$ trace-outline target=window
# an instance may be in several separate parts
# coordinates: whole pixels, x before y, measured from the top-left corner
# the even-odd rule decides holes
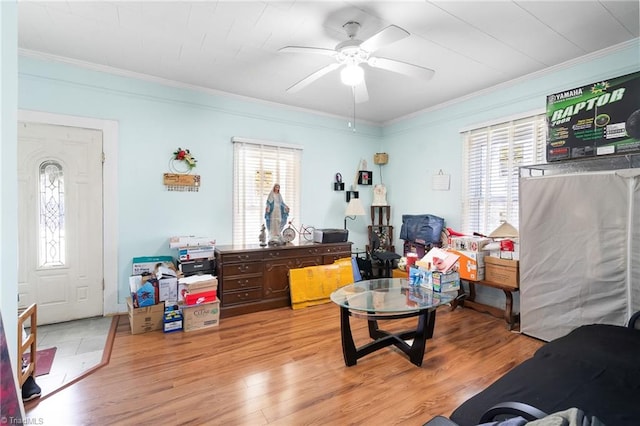
[[[52,161],[47,161],[41,164],[39,171],[39,255],[39,267],[56,267],[65,265],[65,224],[64,183],[62,167],[59,163]]]
[[[264,215],[267,198],[275,183],[280,184],[280,191],[284,200],[290,209],[289,220],[294,220],[299,217],[300,197],[300,174],[302,149],[295,146],[271,142],[239,138],[233,138],[234,148],[233,237],[233,244],[258,244],[261,225],[265,223]]]
[[[488,234],[500,225],[501,221],[505,220],[517,228],[519,227],[518,205],[519,201],[518,193],[519,167],[523,166],[543,163],[546,143],[546,122],[544,113],[536,116],[506,122],[488,127],[471,130],[464,133],[463,168],[463,232],[467,233],[478,232],[482,234]]]

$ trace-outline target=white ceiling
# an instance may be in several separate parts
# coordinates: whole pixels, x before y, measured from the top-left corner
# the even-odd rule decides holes
[[[358,39],[364,40],[391,24],[404,28],[411,36],[377,50],[376,55],[415,64],[436,70],[435,76],[427,82],[383,70],[366,67],[366,80],[370,101],[356,105],[357,119],[384,123],[638,37],[640,33],[640,1],[448,1],[175,1],[171,2],[127,1],[18,1],[19,48],[23,54],[37,52],[105,66],[201,87],[346,117],[353,115],[352,90],[340,82],[338,70],[328,74],[296,93],[287,93],[286,88],[334,60],[327,56],[278,52],[279,48],[290,45],[332,48],[347,38],[342,25],[353,20],[361,23]]]

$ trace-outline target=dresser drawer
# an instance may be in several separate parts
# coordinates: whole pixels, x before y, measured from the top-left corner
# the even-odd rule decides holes
[[[262,274],[263,264],[258,262],[259,263],[242,263],[222,264],[222,275],[224,278],[226,284],[228,277],[239,275]]]
[[[263,254],[260,250],[256,252],[251,252],[229,253],[225,253],[220,255],[220,263],[224,264],[228,263],[251,262],[257,262],[262,260]]]
[[[226,293],[228,292],[223,293],[222,304],[224,307],[232,305],[245,303],[249,302],[258,301],[262,299],[262,289],[258,289],[244,290]]]
[[[294,249],[277,249],[268,251],[264,253],[263,257],[263,261],[268,261],[282,259],[289,259],[308,255],[310,254],[309,250],[313,253],[313,249],[300,249],[296,248]]]
[[[349,245],[343,245],[341,246],[328,246],[322,247],[322,253],[325,254],[345,253],[347,254],[346,258],[351,256],[351,250]]]
[[[240,277],[224,278],[223,293],[231,292],[239,290],[252,289],[256,288],[261,290],[262,286],[263,277],[261,276],[246,277],[238,276]]]
[[[337,259],[351,258],[351,253],[349,252],[341,252],[343,253],[339,253],[327,254],[323,256],[323,263],[326,264],[330,264],[334,263]]]

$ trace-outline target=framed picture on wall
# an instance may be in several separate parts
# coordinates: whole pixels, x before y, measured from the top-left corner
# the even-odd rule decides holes
[[[360,170],[359,173],[358,180],[358,184],[365,185],[371,185],[372,183],[372,171]]]

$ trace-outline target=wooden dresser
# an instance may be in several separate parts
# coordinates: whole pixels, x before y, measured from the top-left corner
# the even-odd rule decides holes
[[[261,247],[257,245],[238,245],[216,246],[215,253],[218,283],[218,296],[221,301],[221,318],[280,307],[290,306],[290,295],[288,273],[290,269],[333,263],[337,259],[351,256],[351,241],[341,243],[306,243]]]

